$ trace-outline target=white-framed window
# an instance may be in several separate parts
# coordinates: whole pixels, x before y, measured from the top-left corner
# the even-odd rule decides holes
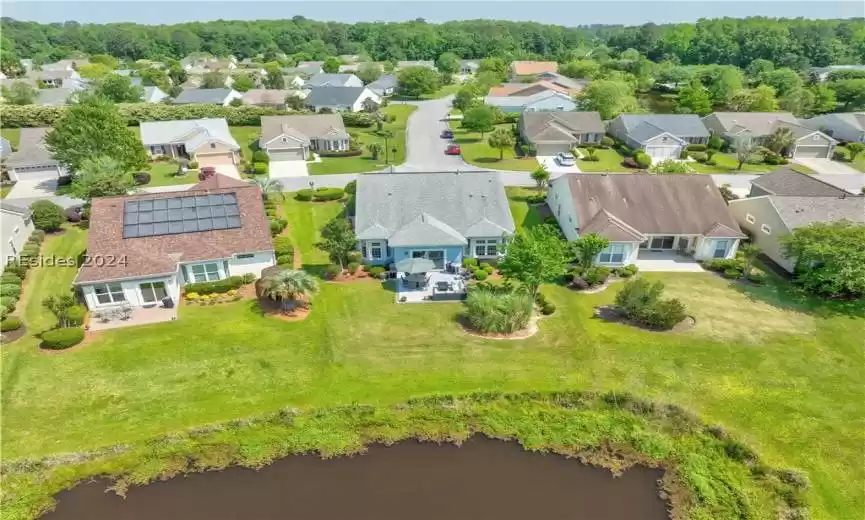
[[[474,239],[475,256],[479,257],[492,256],[496,256],[498,253],[498,249],[499,239]]]
[[[713,253],[713,258],[718,259],[726,258],[728,250],[731,244],[732,240],[715,240],[715,247]]]
[[[618,244],[614,243],[609,245],[606,249],[599,254],[599,263],[623,263],[625,255],[625,244]]]
[[[215,262],[209,262],[211,263],[196,264],[188,266],[194,282],[204,282],[220,280],[222,278],[219,263]]]
[[[374,260],[378,260],[383,259],[384,247],[382,242],[368,242],[367,247],[367,258]]]
[[[160,281],[161,282],[149,282],[141,283],[139,287],[142,297],[143,303],[154,303],[161,300],[167,296],[167,292],[165,283]]]
[[[93,286],[94,291],[98,304],[105,305],[127,301],[120,283],[112,283],[110,284],[102,284]]]
[[[752,224],[755,223],[756,219],[755,218],[752,214],[748,213],[747,213],[745,218],[747,222]]]
[[[761,226],[761,230],[764,234],[769,235],[771,235],[772,231],[771,227],[765,224],[762,224]]]

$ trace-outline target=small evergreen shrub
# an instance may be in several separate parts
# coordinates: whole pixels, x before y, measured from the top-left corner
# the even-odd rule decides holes
[[[7,284],[3,283],[5,284],[0,285],[0,297],[8,297],[19,298],[22,290],[20,285],[16,284]]]
[[[742,275],[742,271],[735,269],[727,269],[722,272],[724,278],[731,279],[737,279],[741,277]]]
[[[278,236],[273,238],[273,243],[274,251],[277,256],[288,254],[293,254],[294,247],[291,241],[290,237],[284,236]]]
[[[133,178],[136,185],[144,185],[149,184],[152,178],[150,172],[137,172],[133,174]]]
[[[684,305],[678,299],[662,299],[664,287],[662,282],[650,283],[643,279],[627,280],[624,286],[616,296],[615,302],[619,309],[629,318],[648,327],[658,329],[669,329],[683,320],[687,317]]]
[[[607,136],[603,136],[601,140],[601,146],[606,148],[610,148],[614,145],[614,141],[611,137]]]
[[[311,201],[313,197],[313,189],[303,189],[298,191],[295,195],[295,199],[299,201]]]
[[[18,301],[18,297],[8,296],[0,297],[0,308],[1,308],[9,312],[15,311],[14,310]]]
[[[354,263],[361,264],[363,260],[362,252],[358,251],[352,251],[347,254],[347,261],[350,263]]]
[[[636,163],[638,168],[645,169],[649,168],[652,164],[651,158],[644,152],[640,151],[635,154],[633,158]]]
[[[556,311],[556,307],[554,303],[548,301],[546,302],[541,307],[541,313],[544,315],[551,315]]]
[[[346,184],[344,191],[349,194],[355,194],[356,192],[357,181],[353,180]]]
[[[37,229],[35,229],[31,234],[30,238],[27,240],[39,243],[40,243],[44,241],[46,235],[45,231]]]
[[[62,224],[65,220],[63,208],[53,202],[46,200],[40,200],[31,204],[31,217],[35,228],[47,232],[55,231],[59,230]]]
[[[332,279],[338,276],[342,271],[339,265],[333,264],[329,264],[325,269],[325,275],[327,279]]]
[[[71,326],[79,326],[83,325],[86,313],[87,313],[87,308],[83,305],[78,304],[68,309],[67,314],[67,323]]]
[[[268,167],[268,163],[264,162],[256,162],[253,166],[253,173],[257,175],[264,175],[268,174],[269,169]]]
[[[464,268],[469,269],[473,271],[474,269],[478,267],[478,260],[475,258],[469,257],[465,257],[467,258],[463,258],[463,260],[462,264]]]
[[[690,144],[686,146],[687,151],[698,152],[704,152],[707,150],[708,146],[704,144]]]
[[[342,199],[345,195],[345,190],[341,188],[317,188],[313,193],[313,199],[316,201],[333,201]]]
[[[2,276],[0,276],[0,284],[4,284],[21,285],[22,283],[22,279],[17,273],[11,272],[3,272]]]
[[[475,270],[473,274],[474,274],[475,279],[482,281],[486,279],[489,276],[487,272],[480,268]]]
[[[746,279],[751,282],[757,284],[762,284],[766,282],[767,278],[766,273],[760,270],[756,269],[752,269],[749,273],[746,274]]]
[[[78,344],[84,339],[84,330],[78,327],[67,327],[49,330],[43,333],[41,337],[42,343],[42,347],[53,350],[60,350],[68,348]]]
[[[253,153],[252,161],[255,163],[269,163],[270,159],[269,155],[264,151],[258,150]]]
[[[244,276],[231,276],[225,279],[209,282],[205,282],[189,283],[184,286],[184,293],[196,293],[200,295],[209,294],[224,293],[233,289],[237,289],[246,283]],[[252,278],[252,282],[254,279],[254,275],[250,275]]]
[[[597,265],[585,270],[581,277],[591,286],[599,285],[605,283],[612,271],[610,267]]]
[[[8,332],[12,331],[17,330],[22,327],[22,323],[19,318],[12,316],[8,316],[0,322],[0,332]]]
[[[381,277],[381,275],[385,273],[386,269],[382,266],[373,266],[368,271],[371,276],[376,277]]]
[[[248,284],[253,282],[256,280],[256,276],[252,273],[246,273],[240,276],[242,284]]]
[[[293,265],[294,261],[294,257],[293,253],[291,254],[282,254],[277,256],[277,265]]]
[[[356,262],[351,262],[347,264],[346,268],[348,272],[352,275],[356,274],[359,268],[360,268],[360,264]]]

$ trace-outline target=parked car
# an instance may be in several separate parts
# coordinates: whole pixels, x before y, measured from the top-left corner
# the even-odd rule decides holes
[[[449,129],[447,129],[442,131],[441,136],[442,138],[451,139],[454,137],[453,131]]]
[[[575,166],[576,162],[575,156],[573,154],[565,152],[559,152],[556,157],[556,161],[559,165],[564,166]]]
[[[461,149],[459,145],[451,144],[446,149],[445,153],[448,155],[461,155]]]

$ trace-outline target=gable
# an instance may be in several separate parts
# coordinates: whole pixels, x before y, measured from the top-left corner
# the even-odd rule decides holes
[[[661,134],[649,139],[643,142],[646,145],[677,145],[686,144],[686,141],[668,132],[665,132]]]

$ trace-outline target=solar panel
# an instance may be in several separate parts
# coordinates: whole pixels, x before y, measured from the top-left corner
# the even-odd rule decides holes
[[[236,195],[232,193],[181,196],[152,200],[140,200],[126,201],[124,207],[123,234],[124,238],[131,238],[177,234],[224,229],[232,229],[241,227]]]

